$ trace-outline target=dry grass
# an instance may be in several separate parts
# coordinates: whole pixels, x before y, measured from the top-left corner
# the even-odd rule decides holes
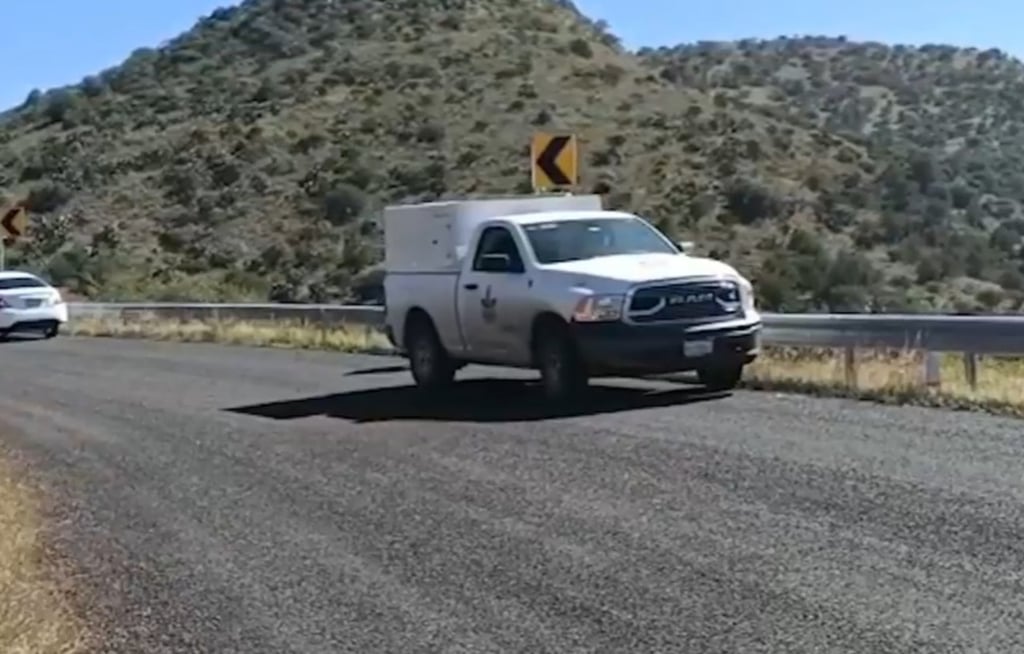
[[[924,383],[924,353],[914,351],[881,352],[877,351],[860,351],[856,353],[856,382],[854,386],[847,385],[844,355],[840,350],[803,348],[767,348],[761,357],[745,371],[745,384],[748,388],[787,390],[811,393],[846,396],[897,404],[917,404],[967,409],[981,409],[1004,414],[1024,416],[1024,359],[987,357],[977,363],[977,386],[973,390],[968,383],[963,357],[955,354],[940,355],[940,386],[927,388]]]
[[[0,463],[0,652],[7,654],[68,654],[85,651],[86,645],[85,628],[64,600],[45,555],[41,534],[42,528],[37,494],[13,473],[8,465]]]
[[[382,334],[374,329],[356,326],[322,327],[299,323],[239,321],[176,321],[141,317],[133,320],[89,318],[80,318],[69,322],[68,332],[73,335],[100,337],[135,338],[182,342],[200,342],[296,349],[316,349],[346,352],[381,353],[391,352],[390,345]]]
[[[850,397],[896,404],[916,404],[980,410],[1024,416],[1024,360],[987,358],[978,363],[978,387],[972,390],[967,382],[962,358],[952,354],[941,356],[941,388],[925,387],[923,383],[923,355],[918,352],[857,352],[857,385],[847,386],[843,353],[835,350],[803,348],[766,348],[761,357],[747,369],[743,385],[748,388]],[[392,350],[386,339],[378,331],[365,327],[346,327],[324,328],[299,323],[222,321],[173,321],[144,316],[127,321],[119,319],[77,319],[70,323],[71,333],[79,335],[158,339],[169,341],[202,342],[354,352],[387,353]]]

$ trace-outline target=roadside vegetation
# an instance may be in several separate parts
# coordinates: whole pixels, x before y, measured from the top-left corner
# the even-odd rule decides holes
[[[569,0],[359,0],[329,3],[304,0],[254,0],[216,11],[162,47],[144,43],[124,63],[66,88],[35,91],[0,119],[0,190],[29,204],[32,237],[9,249],[10,265],[33,268],[89,299],[355,302],[380,296],[381,206],[388,203],[474,195],[530,192],[527,143],[535,130],[570,130],[582,142],[582,192],[601,192],[608,207],[630,209],[648,217],[673,237],[697,242],[701,253],[728,261],[754,280],[766,311],[1019,311],[1024,301],[1024,65],[1000,50],[851,42],[840,36],[709,42],[630,52],[604,24],[581,15]]]
[[[0,651],[4,654],[76,654],[87,651],[86,629],[64,599],[56,578],[57,572],[46,552],[43,539],[43,525],[37,491],[22,480],[7,462],[0,460]]]
[[[862,399],[894,404],[911,404],[987,411],[1024,417],[1024,360],[988,358],[979,363],[976,389],[969,388],[961,357],[947,354],[941,358],[941,388],[929,388],[922,383],[923,358],[920,352],[892,352],[862,351],[857,353],[856,386],[847,385],[844,352],[818,348],[766,348],[761,357],[745,370],[743,386],[750,389],[784,391]],[[76,336],[130,338],[181,342],[230,344],[295,349],[315,349],[354,353],[390,354],[393,348],[377,329],[361,326],[324,327],[298,323],[231,321],[179,321],[140,316],[127,320],[116,318],[79,318],[69,323],[68,333]]]
[[[143,317],[138,319],[124,320],[117,318],[78,318],[68,323],[67,334],[72,335],[97,337],[140,338],[152,340],[197,343],[213,343],[294,349],[313,349],[353,353],[373,353],[386,354],[392,351],[390,344],[380,331],[363,327],[328,328],[296,322],[263,321],[192,321],[162,320]]]
[[[962,357],[953,353],[942,354],[939,359],[939,385],[931,388],[924,383],[924,353],[919,351],[891,351],[863,350],[856,352],[856,385],[847,384],[844,351],[826,348],[767,348],[763,356],[746,371],[744,385],[750,389],[784,391],[827,396],[848,397],[885,403],[987,411],[993,413],[1024,417],[1024,360],[1004,357],[986,357],[978,363],[976,385],[973,389],[968,382]]]

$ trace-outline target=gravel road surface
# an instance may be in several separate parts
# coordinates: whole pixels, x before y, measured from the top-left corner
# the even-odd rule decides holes
[[[1024,652],[1024,422],[969,414],[760,393],[713,397],[662,382],[603,382],[590,406],[560,415],[544,414],[524,373],[475,368],[445,405],[426,406],[410,393],[408,374],[392,359],[229,347],[64,338],[0,344],[0,439],[33,464],[60,508],[56,546],[79,566],[89,618],[108,630],[109,652],[391,652],[738,652]]]

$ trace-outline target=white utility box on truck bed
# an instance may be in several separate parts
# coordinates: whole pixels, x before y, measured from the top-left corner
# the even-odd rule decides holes
[[[713,388],[730,388],[738,382],[743,369],[758,353],[761,324],[750,283],[732,267],[715,260],[688,256],[647,221],[633,214],[603,210],[600,195],[536,196],[427,203],[388,207],[384,211],[386,330],[393,343],[409,357],[414,378],[421,387],[436,388],[450,383],[461,365],[479,363],[539,369],[549,398],[566,397],[582,389],[593,376],[638,376],[696,370],[702,382]]]
[[[587,195],[474,200],[460,201],[447,201],[410,205],[389,206],[384,209],[385,241],[385,267],[388,272],[401,273],[430,272],[459,272],[461,260],[477,226],[483,221],[500,216],[549,211],[602,211],[600,196]]]

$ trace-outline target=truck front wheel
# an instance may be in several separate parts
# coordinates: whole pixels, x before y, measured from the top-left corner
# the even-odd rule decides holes
[[[421,319],[410,322],[406,338],[406,348],[410,363],[410,368],[417,386],[426,390],[434,390],[450,385],[455,376],[456,368],[440,341],[435,329],[429,320]]]
[[[698,379],[701,385],[705,386],[707,389],[715,392],[733,390],[739,383],[742,378],[742,374],[744,366],[741,364],[713,364],[698,370]]]
[[[588,384],[588,376],[574,344],[564,329],[553,329],[540,336],[537,346],[537,363],[541,373],[543,390],[546,398],[553,401],[569,400],[579,396]]]

